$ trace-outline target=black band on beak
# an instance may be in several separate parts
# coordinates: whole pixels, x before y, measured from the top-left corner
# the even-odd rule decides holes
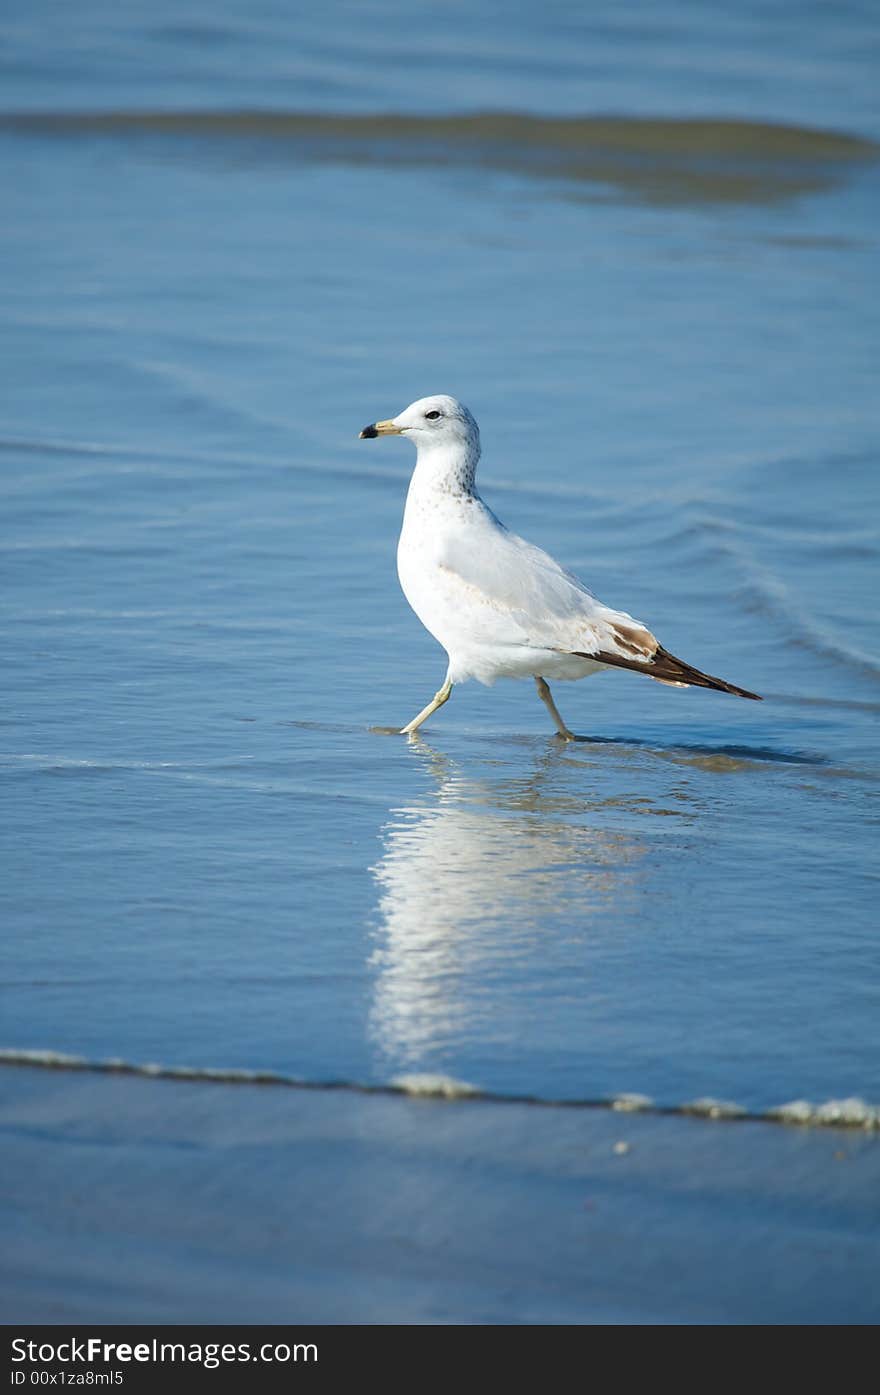
[[[359,439],[369,439],[378,437],[378,433],[374,424],[370,424],[362,429],[359,434]]]

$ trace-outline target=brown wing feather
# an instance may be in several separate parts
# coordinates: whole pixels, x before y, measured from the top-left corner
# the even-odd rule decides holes
[[[626,658],[606,652],[589,654],[576,651],[579,656],[605,664],[641,673],[658,681],[674,685],[697,686],[725,692],[752,700],[761,700],[759,695],[702,672],[680,660],[658,645],[653,654],[646,654],[644,660]]]

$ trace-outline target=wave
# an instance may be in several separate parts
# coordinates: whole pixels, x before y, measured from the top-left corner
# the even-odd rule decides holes
[[[642,201],[654,203],[776,203],[833,186],[854,164],[875,163],[880,155],[878,143],[846,132],[739,120],[595,116],[553,117],[508,111],[448,115],[319,113],[296,111],[117,111],[0,113],[0,132],[26,135],[140,137],[244,143],[252,156],[259,149],[300,159],[340,161],[371,165],[457,165],[488,167],[536,176],[610,186]]]
[[[812,706],[823,708],[846,710],[857,712],[880,713],[880,702],[875,702],[831,697],[775,693],[765,692],[764,699],[793,705]]]
[[[876,556],[876,529],[827,531],[823,534],[771,524],[741,524],[732,519],[703,514],[689,518],[683,525],[676,521],[672,531],[661,541],[668,552],[676,553],[689,544],[702,548],[704,554],[732,563],[740,579],[735,593],[739,604],[746,612],[764,617],[779,626],[787,643],[875,680],[880,679],[880,657],[854,644],[829,621],[825,621],[795,596],[781,576],[757,558],[749,543],[755,540],[772,542],[777,552],[782,544],[809,547],[826,562],[840,555],[848,556],[863,549],[872,558]]]
[[[30,436],[10,435],[0,436],[0,454],[75,457],[97,462],[96,471],[105,463],[107,472],[115,472],[120,462],[143,466],[152,475],[162,472],[169,478],[180,479],[179,466],[184,465],[215,471],[259,470],[355,481],[369,480],[381,484],[392,484],[405,489],[412,472],[404,466],[383,466],[368,462],[353,464],[336,463],[323,457],[313,461],[291,459],[289,454],[268,455],[265,451],[237,454],[221,451],[200,451],[189,448],[164,448],[158,446],[145,449],[131,444]],[[54,490],[57,484],[51,477],[43,481],[28,475],[26,485],[29,492],[39,488]],[[329,447],[339,453],[339,445],[336,439]],[[356,442],[356,432],[352,432],[349,439]],[[518,490],[513,483],[508,488]]]
[[[347,1080],[311,1080],[279,1072],[232,1068],[189,1067],[151,1063],[134,1063],[119,1059],[95,1060],[49,1050],[0,1049],[0,1067],[54,1070],[239,1086],[270,1086],[313,1091],[341,1091],[365,1095],[400,1095],[437,1100],[469,1100],[560,1109],[598,1109],[669,1116],[696,1117],[716,1121],[758,1121],[816,1127],[857,1128],[870,1131],[880,1130],[880,1105],[872,1105],[855,1096],[816,1103],[801,1098],[757,1112],[734,1102],[708,1097],[671,1105],[660,1104],[647,1095],[631,1092],[611,1096],[558,1099],[489,1091],[446,1075],[418,1073],[399,1076],[385,1083],[370,1083]]]
[[[342,463],[339,435],[315,437],[315,448],[322,455],[314,461],[291,458],[289,451],[272,455],[263,450],[240,455],[218,450],[195,450],[190,447],[163,448],[160,444],[147,449],[125,442],[98,442],[69,438],[0,434],[0,454],[75,457],[104,462],[112,471],[118,462],[129,462],[179,478],[179,464],[218,470],[261,470],[362,482],[367,479],[401,488],[405,492],[412,474],[412,464],[384,465],[365,460],[359,454],[356,464]],[[619,517],[622,524],[629,521],[629,501],[622,502],[617,494],[587,485],[492,476],[486,492],[545,500],[549,498],[577,501],[589,506],[594,520]],[[41,485],[32,475],[26,479],[29,492]],[[302,430],[299,425],[278,423],[291,433]],[[356,444],[357,432],[352,430],[344,440]],[[47,480],[44,488],[55,489],[55,480]]]
[[[739,592],[740,601],[752,613],[764,616],[781,625],[789,644],[806,650],[876,681],[880,678],[880,658],[847,642],[846,636],[836,632],[797,602],[784,582],[767,568],[753,559],[748,559],[740,549],[728,548],[729,553],[736,558],[745,574]]]

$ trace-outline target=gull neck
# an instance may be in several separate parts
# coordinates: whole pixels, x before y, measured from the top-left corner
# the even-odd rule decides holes
[[[438,444],[428,443],[418,445],[416,464],[410,488],[467,497],[475,495],[475,474],[480,455],[479,442],[464,441],[451,444]]]

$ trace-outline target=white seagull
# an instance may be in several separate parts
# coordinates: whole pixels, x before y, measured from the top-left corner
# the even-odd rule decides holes
[[[561,737],[575,739],[558,711],[546,679],[575,680],[607,668],[627,669],[675,687],[700,686],[759,701],[758,695],[697,670],[669,653],[643,624],[626,613],[605,606],[548,554],[509,531],[483,502],[474,484],[481,443],[477,424],[469,409],[452,397],[440,395],[419,399],[394,418],[369,425],[360,432],[360,439],[389,435],[406,435],[417,445],[417,459],[408,492],[397,556],[399,578],[405,597],[425,627],[446,650],[449,662],[445,682],[431,701],[400,732],[411,736],[450,696],[454,685],[472,678],[490,686],[499,677],[532,677]]]

